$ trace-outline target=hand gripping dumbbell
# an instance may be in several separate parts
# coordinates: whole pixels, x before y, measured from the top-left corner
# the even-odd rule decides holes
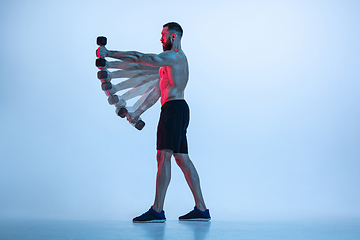
[[[126,117],[131,118],[126,108],[122,107],[120,108],[116,108],[116,114],[122,118]],[[133,123],[129,121],[136,129],[141,130],[142,130],[145,125],[145,122],[141,120],[140,116],[137,121]]]
[[[103,70],[99,71],[98,71],[97,75],[98,79],[102,82],[101,87],[103,91],[105,91],[107,96],[111,95],[116,93],[116,90],[111,83],[111,78],[108,72]]]
[[[126,102],[122,98],[118,98],[120,97],[116,95],[110,95],[108,98],[108,103],[111,105],[115,105],[117,109],[118,108],[124,108],[126,106]]]
[[[106,62],[108,62],[103,58],[97,58],[95,64],[98,68],[101,68],[106,66]],[[107,38],[103,36],[99,36],[97,39],[97,45],[101,46],[105,46],[107,43]]]
[[[99,79],[103,82],[108,82],[111,80],[107,71],[101,70],[102,71],[98,71],[97,75],[98,79]],[[100,68],[103,67],[105,67],[106,63],[106,60],[103,58],[97,58],[96,61],[95,65]],[[102,36],[99,36],[97,39],[97,44],[100,46],[105,46],[107,43],[107,38]]]
[[[101,58],[97,58],[95,64],[97,67],[101,69],[101,68],[106,66],[106,61],[105,59],[100,57]],[[105,46],[107,43],[107,38],[103,36],[99,36],[98,38],[97,36],[97,45],[101,46]],[[109,78],[109,75],[107,71],[99,71],[98,74],[98,78],[101,79],[105,79]]]
[[[100,69],[105,67],[107,62],[104,58],[100,57],[96,59],[95,63],[96,67],[100,68]],[[103,36],[99,36],[97,39],[97,46],[98,44],[101,48],[101,46],[105,46],[107,43],[107,38]]]

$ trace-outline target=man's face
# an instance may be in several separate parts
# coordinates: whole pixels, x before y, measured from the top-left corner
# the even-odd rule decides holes
[[[164,27],[161,33],[161,37],[160,41],[161,41],[163,47],[163,51],[171,50],[172,48],[172,44],[173,46],[171,39],[171,35],[168,30],[167,27]]]

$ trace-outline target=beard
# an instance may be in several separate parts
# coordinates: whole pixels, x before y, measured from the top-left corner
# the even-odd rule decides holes
[[[169,37],[166,42],[167,43],[164,43],[163,47],[163,51],[171,50],[173,45],[170,39],[170,37]]]

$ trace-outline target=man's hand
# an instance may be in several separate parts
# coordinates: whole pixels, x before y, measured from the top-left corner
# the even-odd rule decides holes
[[[105,46],[100,46],[96,51],[96,56],[99,58],[103,58],[108,57],[109,53],[109,52],[106,48]]]
[[[127,116],[127,120],[131,123],[135,124],[139,119],[139,115],[138,115],[134,112],[128,112]]]

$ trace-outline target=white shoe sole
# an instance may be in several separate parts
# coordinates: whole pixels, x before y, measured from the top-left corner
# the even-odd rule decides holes
[[[167,220],[151,220],[149,221],[133,221],[133,223],[163,223]]]
[[[211,218],[196,218],[194,219],[179,219],[179,221],[199,221],[206,222],[211,220]]]

